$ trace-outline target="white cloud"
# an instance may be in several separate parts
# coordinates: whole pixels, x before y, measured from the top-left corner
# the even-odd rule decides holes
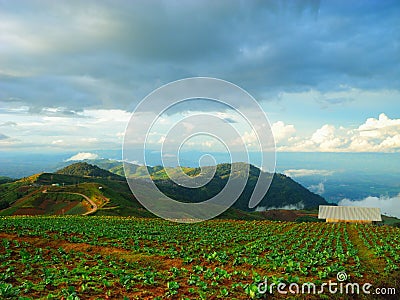
[[[386,215],[395,217],[400,218],[400,193],[398,196],[390,198],[385,196],[377,197],[369,196],[362,200],[357,201],[353,201],[348,199],[341,200],[338,204],[344,206],[350,206],[373,207],[377,207],[381,209],[381,213]]]
[[[7,128],[5,135],[19,139],[18,146],[29,148],[35,143],[38,150],[61,149],[52,141],[63,140],[70,151],[93,151],[93,143],[80,142],[96,136],[96,149],[121,148],[121,135],[115,135],[123,131],[131,114],[122,110],[131,107],[155,88],[176,79],[203,74],[226,79],[245,88],[268,106],[282,92],[290,98],[290,104],[276,103],[283,109],[278,112],[289,117],[292,108],[316,129],[331,121],[315,124],[320,106],[347,122],[354,120],[351,112],[357,110],[359,115],[370,111],[396,109],[399,97],[398,83],[399,69],[397,30],[387,30],[399,26],[399,5],[394,1],[382,4],[378,1],[363,5],[362,18],[357,4],[309,1],[275,3],[271,1],[232,1],[188,1],[182,6],[176,1],[120,1],[118,6],[112,1],[77,1],[58,3],[50,1],[2,1],[0,13],[0,99],[34,109],[43,108],[52,118],[38,120],[27,114],[18,120],[18,128]],[[280,151],[398,151],[400,147],[400,136],[393,133],[382,136],[382,132],[363,128],[348,135],[338,132],[337,124],[329,125],[314,136],[294,136],[303,128],[280,121],[271,125]],[[240,120],[237,115],[219,112],[215,115],[230,123]],[[380,118],[377,123],[372,120],[368,125],[390,127],[387,119]],[[53,118],[68,111],[76,113],[80,118]],[[144,134],[129,141],[140,146]],[[159,118],[160,128],[169,122],[171,118]],[[298,97],[302,92],[313,104]],[[150,109],[156,113],[160,107],[155,105]],[[330,133],[328,127],[333,125],[337,128]],[[375,30],[368,30],[372,21]],[[358,44],[350,49],[345,45]],[[270,109],[277,110],[274,102]],[[197,21],[192,23],[194,13]]]
[[[385,138],[386,139],[382,141],[380,145],[381,148],[386,149],[391,149],[400,148],[400,134],[397,134],[397,135]]]
[[[245,133],[241,136],[241,140],[245,143],[246,146],[251,147],[253,144],[258,142],[258,138],[254,130],[253,130],[249,132],[248,131],[244,132]]]
[[[2,123],[1,122],[0,127],[13,126],[17,126],[17,123],[10,121],[6,121],[8,122]]]
[[[123,110],[115,109],[89,109],[84,111],[83,115],[86,117],[91,118],[97,122],[97,123],[110,122],[127,123],[131,117],[131,113]]]
[[[3,145],[3,149],[6,147],[23,148],[36,147],[41,146],[46,149],[55,149],[59,150],[61,146],[68,146],[69,151],[90,151],[93,149],[117,149],[121,147],[121,138],[131,114],[122,110],[106,110],[102,109],[94,110],[85,110],[75,113],[69,113],[61,108],[44,108],[37,113],[32,113],[27,109],[15,111],[8,111],[4,112],[0,109],[0,118],[4,123],[10,126],[1,128],[7,128],[7,135],[11,136],[18,140],[18,143]],[[19,124],[16,126],[12,126],[14,124]]]
[[[326,170],[320,169],[322,170],[310,169],[289,169],[282,172],[287,176],[294,177],[316,176],[329,176],[333,174],[334,172],[335,171]]]
[[[86,137],[88,138],[83,138],[79,139],[82,141],[80,142],[89,143],[96,143],[100,140],[98,138],[92,137]]]
[[[124,162],[128,163],[140,166],[144,166],[145,165],[137,160],[133,160],[131,161],[126,161]]]
[[[67,159],[66,161],[80,161],[88,159],[96,159],[100,157],[98,155],[94,153],[84,152],[80,152],[75,155]]]
[[[326,124],[319,129],[315,131],[311,138],[311,140],[320,150],[325,151],[331,151],[334,149],[340,148],[342,146],[347,142],[346,138],[341,138],[343,137],[338,136],[336,128],[334,126]]]
[[[336,127],[330,124],[326,124],[319,128],[309,137],[303,137],[297,136],[288,138],[287,143],[278,143],[277,147],[278,151],[321,152],[400,152],[400,119],[390,119],[386,114],[382,113],[378,119],[373,118],[369,118],[362,124],[355,128],[346,128],[342,126]]]
[[[213,141],[205,141],[201,143],[202,146],[208,148],[212,148],[215,144],[215,142]]]
[[[390,119],[383,113],[381,113],[378,119],[372,118],[368,118],[365,123],[360,125],[357,130],[349,131],[349,134],[352,134],[349,149],[354,151],[387,152],[400,151],[400,119]]]
[[[318,144],[321,144],[330,139],[334,137],[335,131],[335,127],[331,125],[326,124],[319,129],[312,135],[311,140],[312,141]]]
[[[361,131],[371,131],[382,129],[388,130],[393,129],[397,132],[400,127],[400,119],[391,119],[387,117],[384,113],[381,113],[378,119],[372,118],[368,118],[364,124],[360,125],[358,129]]]
[[[276,144],[287,140],[291,137],[296,133],[296,129],[295,129],[294,125],[286,125],[283,121],[279,121],[272,124],[271,129],[273,133]]]
[[[65,144],[64,141],[65,140],[59,139],[57,140],[52,141],[52,143],[50,144],[55,145],[64,145]]]
[[[87,109],[80,112],[67,111],[63,108],[43,108],[39,114],[30,113],[27,107],[23,109],[0,111],[0,117],[3,126],[8,125],[6,135],[13,137],[14,141],[2,139],[2,148],[24,148],[41,145],[46,148],[59,150],[61,146],[67,145],[71,151],[91,151],[95,149],[117,149],[121,147],[121,141],[124,136],[127,123],[131,117],[131,113],[123,110]],[[400,152],[400,119],[390,118],[382,112],[378,118],[368,118],[364,123],[346,127],[329,124],[325,124],[307,136],[301,135],[294,125],[279,120],[271,125],[275,140],[277,151],[306,152]],[[254,129],[245,124],[237,121],[230,121],[222,124],[237,130],[239,137],[230,134],[224,137],[224,142],[233,149],[244,143],[250,151],[259,151],[260,147]],[[167,115],[162,118],[162,122],[149,133],[148,143],[156,145],[162,144],[166,135],[171,127],[165,124],[174,124],[181,120],[175,115]],[[141,146],[144,141],[144,135],[131,135],[130,141],[124,141],[136,146]],[[221,147],[214,149],[215,145],[199,143],[187,143],[186,146],[197,149],[201,147],[212,148],[217,151],[226,149]],[[157,117],[152,112],[135,114],[139,127],[142,120]],[[220,130],[221,123],[199,124],[213,129]],[[185,130],[193,130],[194,125],[189,122],[183,122],[182,126]],[[220,116],[234,120],[239,118],[233,114],[219,113]],[[262,131],[264,124],[255,123],[254,128]],[[130,130],[141,132],[136,126]],[[186,132],[179,132],[182,136]]]
[[[260,212],[268,210],[276,210],[280,209],[285,210],[299,210],[304,209],[304,204],[303,202],[299,202],[295,204],[291,204],[279,207],[264,207],[260,206],[256,207],[256,211]]]
[[[312,185],[308,187],[309,190],[317,194],[322,195],[325,191],[325,187],[323,182],[321,182],[315,185]]]
[[[159,139],[157,143],[162,144],[165,142],[166,138],[163,134]]]

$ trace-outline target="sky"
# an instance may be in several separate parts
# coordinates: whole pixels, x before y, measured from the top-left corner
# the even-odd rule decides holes
[[[267,116],[275,139],[277,152],[400,152],[400,3],[396,1],[114,1],[10,1],[0,0],[0,152],[60,152],[68,150],[90,156],[93,149],[121,149],[127,123],[139,102],[152,91],[170,82],[189,77],[215,77],[234,83],[253,96]],[[251,149],[256,139],[253,131],[241,125],[241,115],[231,109],[204,102],[201,106],[187,104],[159,115],[159,103],[140,115],[139,119],[157,118],[157,125],[149,142],[155,147],[163,142],[172,125],[191,115],[203,112],[219,117],[236,126],[245,144]],[[215,145],[206,139],[198,139],[186,144],[187,149],[216,150]],[[255,115],[245,103],[239,103],[240,111],[248,115]]]

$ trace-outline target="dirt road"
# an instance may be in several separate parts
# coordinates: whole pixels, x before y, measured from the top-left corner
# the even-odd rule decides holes
[[[82,214],[83,215],[88,215],[93,213],[97,211],[98,207],[96,203],[93,202],[90,198],[85,195],[80,193],[68,192],[49,192],[52,193],[60,193],[69,194],[73,194],[81,196],[91,205],[91,209],[88,211]],[[42,191],[44,192],[42,193],[48,193],[46,189]]]

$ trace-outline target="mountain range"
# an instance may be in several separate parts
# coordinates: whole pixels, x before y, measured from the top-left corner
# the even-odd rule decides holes
[[[153,217],[135,198],[131,192],[127,183],[122,162],[110,160],[91,160],[70,164],[53,173],[41,173],[13,181],[3,177],[0,184],[0,215],[30,214],[34,215],[61,214],[84,214]],[[294,207],[308,209],[315,208],[322,204],[327,204],[324,198],[311,192],[289,177],[282,174],[266,174],[273,177],[269,190],[258,206],[252,209],[248,207],[249,200],[261,170],[255,166],[242,163],[243,170],[248,170],[248,180],[243,192],[233,206],[221,215],[222,217],[240,219],[265,219],[267,214],[265,210],[276,208]],[[245,174],[241,171],[234,175],[230,175],[232,164],[220,164],[215,166],[215,172],[211,180],[205,186],[196,189],[184,187],[172,181],[167,174],[177,172],[178,168],[171,168],[167,170],[161,166],[143,166],[132,164],[126,164],[127,176],[132,180],[142,180],[148,172],[157,186],[163,193],[176,200],[183,202],[200,202],[208,199],[219,193],[224,187],[230,176],[233,181]],[[201,168],[182,167],[183,172],[189,176],[195,176],[200,174]]]

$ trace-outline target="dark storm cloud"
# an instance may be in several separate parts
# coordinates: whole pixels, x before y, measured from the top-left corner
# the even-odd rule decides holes
[[[270,100],[280,92],[302,91],[313,89],[323,92],[337,90],[342,85],[364,89],[397,89],[400,84],[400,36],[400,5],[395,1],[370,2],[308,1],[186,1],[125,1],[13,2],[0,2],[0,25],[5,29],[0,35],[0,39],[6,46],[0,48],[0,102],[15,99],[30,106],[32,110],[40,111],[44,107],[63,107],[68,111],[79,111],[85,108],[111,108],[132,109],[134,104],[154,89],[170,81],[192,76],[210,76],[230,80],[246,89],[260,100]],[[327,99],[334,104],[340,101]]]

